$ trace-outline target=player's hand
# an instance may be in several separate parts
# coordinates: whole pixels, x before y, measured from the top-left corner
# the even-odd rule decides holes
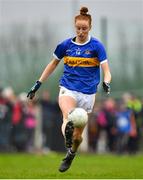
[[[40,81],[36,81],[36,83],[34,85],[30,90],[27,95],[28,98],[33,99],[35,95],[35,93],[40,87],[42,83]]]
[[[111,88],[110,87],[110,83],[104,82],[103,81],[103,85],[102,83],[104,91],[107,93],[108,96],[110,93]]]

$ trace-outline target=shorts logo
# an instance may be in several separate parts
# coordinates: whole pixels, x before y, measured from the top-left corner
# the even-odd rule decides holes
[[[62,89],[61,94],[64,94],[65,92],[65,90],[63,90]]]

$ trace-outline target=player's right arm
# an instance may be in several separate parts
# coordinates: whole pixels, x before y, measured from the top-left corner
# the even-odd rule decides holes
[[[40,77],[38,81],[36,81],[36,82],[33,87],[32,87],[27,95],[27,97],[30,97],[28,98],[33,99],[34,95],[35,97],[35,92],[39,89],[41,85],[50,75],[55,69],[59,63],[61,59],[65,56],[67,47],[66,44],[67,44],[67,40],[63,41],[62,43],[58,44],[53,54],[54,58],[53,59],[46,67]]]
[[[46,67],[42,73],[38,81],[36,81],[36,82],[32,88],[30,90],[27,95],[28,98],[33,99],[37,90],[39,89],[41,85],[50,75],[51,73],[52,75],[52,73],[55,69],[59,63],[60,61],[55,58],[46,66]]]
[[[52,75],[52,73],[55,69],[59,63],[60,61],[54,58],[46,67],[43,72],[40,78],[39,79],[39,80],[41,83],[45,81],[50,75],[51,73]]]

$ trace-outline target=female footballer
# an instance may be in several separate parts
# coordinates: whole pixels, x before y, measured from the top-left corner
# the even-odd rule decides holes
[[[50,75],[55,69],[61,60],[62,58],[64,62],[64,71],[62,76],[60,80],[59,103],[60,108],[62,112],[63,116],[62,132],[65,139],[65,144],[67,149],[67,153],[60,166],[58,171],[63,172],[70,168],[72,161],[74,159],[77,150],[82,141],[82,134],[84,127],[80,128],[74,127],[72,122],[68,120],[68,113],[76,107],[80,107],[84,109],[89,113],[91,112],[94,105],[95,99],[95,95],[97,91],[97,87],[100,81],[100,65],[102,69],[104,77],[103,82],[103,87],[104,91],[108,94],[110,93],[110,87],[111,75],[105,49],[101,42],[95,38],[90,36],[89,33],[91,29],[91,25],[92,19],[90,14],[88,14],[88,8],[82,7],[79,15],[75,16],[75,26],[76,36],[65,40],[62,43],[58,44],[53,54],[54,58],[46,67],[38,81],[34,85],[29,92],[27,96],[31,99],[35,96],[35,92],[39,89],[41,85]]]

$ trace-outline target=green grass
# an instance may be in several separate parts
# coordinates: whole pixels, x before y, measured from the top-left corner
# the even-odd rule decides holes
[[[0,154],[0,178],[8,178],[12,179],[12,178],[16,179],[17,178],[22,179],[26,178],[43,179],[69,179],[67,178],[76,179],[102,179],[113,179],[111,178],[118,179],[125,178],[136,179],[143,178],[143,155],[130,156],[126,155],[122,156],[110,155],[105,155],[83,154],[78,154],[73,163],[71,168],[65,173],[59,173],[58,168],[62,158],[64,157],[64,154],[50,153],[47,155],[43,155],[21,154]]]

